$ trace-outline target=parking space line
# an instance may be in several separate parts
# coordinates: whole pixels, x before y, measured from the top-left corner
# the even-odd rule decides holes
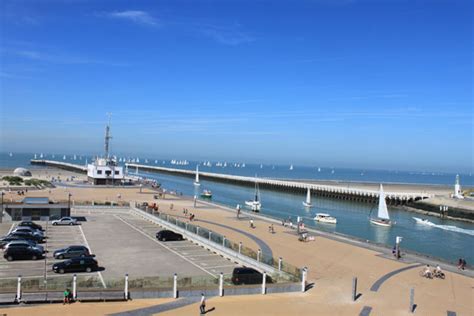
[[[9,230],[7,235],[9,235],[12,231],[15,226],[15,223],[13,223]]]
[[[207,267],[210,269],[222,268],[229,267],[233,267],[236,265],[219,265],[221,266],[217,266]]]
[[[138,232],[145,236],[159,245],[173,253],[180,257],[194,266],[207,273],[214,277],[218,277],[217,276],[206,270],[190,260],[184,256],[165,245],[150,236],[137,228],[123,219],[119,216],[114,214],[114,218],[115,217]]]
[[[89,244],[88,243],[84,233],[81,225],[78,225],[79,229],[83,237],[84,241],[85,244],[91,253],[93,253],[92,249],[91,249]],[[104,280],[100,271],[97,271],[99,277],[102,284],[104,288],[108,288],[107,287],[105,283]]]

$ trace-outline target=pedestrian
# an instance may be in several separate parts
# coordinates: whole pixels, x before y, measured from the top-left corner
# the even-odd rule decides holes
[[[67,303],[68,304],[72,303],[71,302],[71,293],[69,289],[67,287],[66,290],[65,289],[64,294],[63,305]]]
[[[462,266],[463,260],[464,259],[460,258],[458,260],[458,269],[462,269]]]
[[[201,295],[200,312],[201,315],[205,314],[206,298],[203,292]]]
[[[461,259],[462,261],[461,269],[464,270],[467,264],[466,260],[463,258]]]
[[[255,228],[254,224],[253,219],[250,219],[250,228]]]

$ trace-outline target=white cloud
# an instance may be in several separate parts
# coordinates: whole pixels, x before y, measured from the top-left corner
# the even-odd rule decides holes
[[[146,11],[134,10],[128,10],[126,11],[118,11],[107,13],[106,16],[117,19],[127,20],[137,24],[155,27],[159,26],[159,21],[147,12]]]

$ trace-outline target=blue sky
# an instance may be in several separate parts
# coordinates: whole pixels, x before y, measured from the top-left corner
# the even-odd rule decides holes
[[[228,160],[350,167],[473,172],[473,1],[365,1],[361,0],[267,1],[4,1],[0,3],[1,35],[0,103],[1,107],[1,151],[75,153],[101,153],[106,112],[112,112],[113,152],[163,158]]]

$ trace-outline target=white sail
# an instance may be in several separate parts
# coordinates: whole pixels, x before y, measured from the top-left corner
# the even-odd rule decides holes
[[[194,184],[196,185],[200,185],[199,180],[199,167],[197,164],[196,169],[195,180]]]
[[[306,204],[311,205],[311,193],[309,187],[307,191]]]
[[[379,201],[378,208],[378,218],[385,219],[389,220],[390,218],[388,213],[387,204],[386,206],[385,196],[382,185],[380,185]]]

